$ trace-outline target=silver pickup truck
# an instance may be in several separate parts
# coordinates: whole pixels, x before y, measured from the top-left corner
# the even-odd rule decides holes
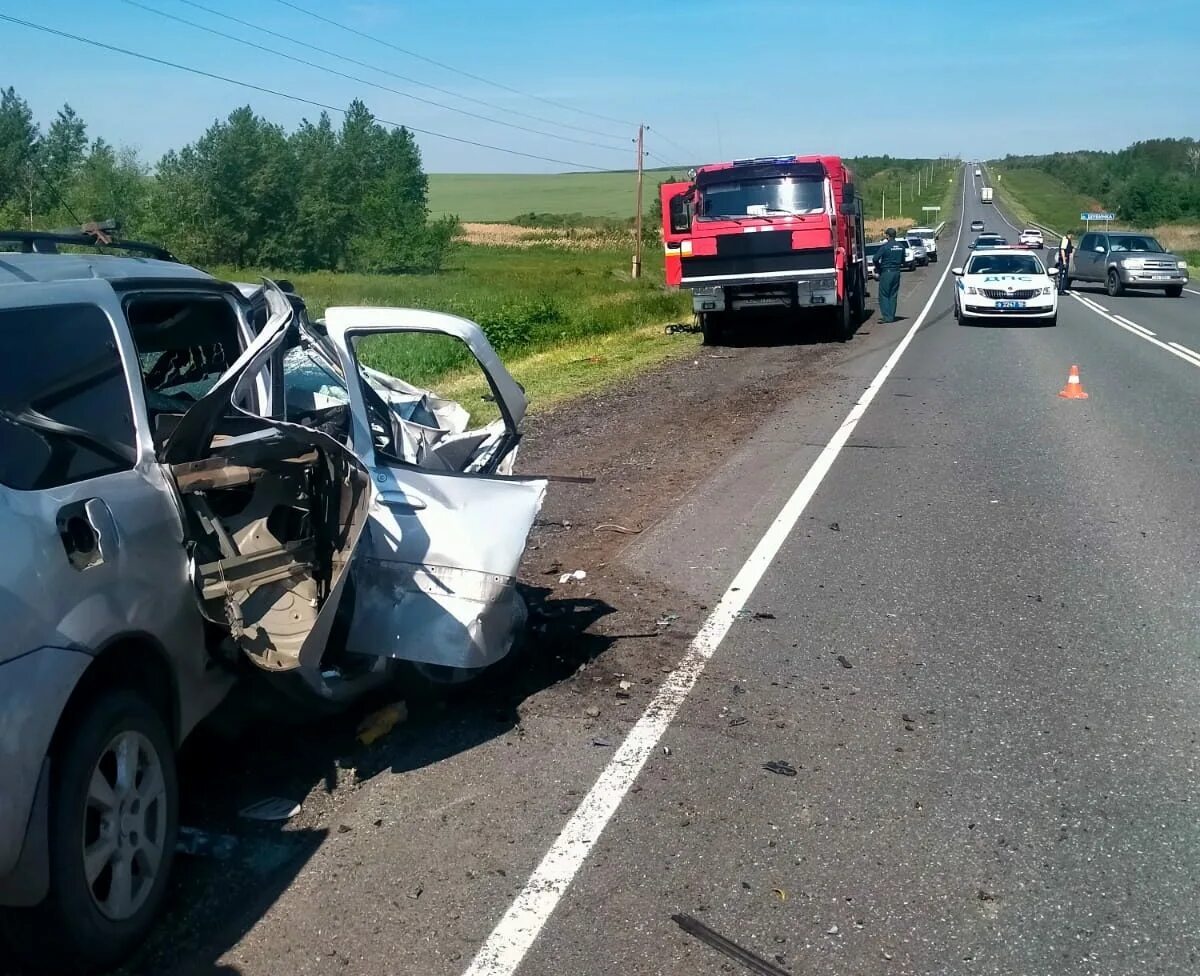
[[[1179,297],[1189,279],[1187,261],[1165,250],[1153,236],[1138,232],[1085,233],[1072,256],[1066,286],[1073,281],[1103,282],[1109,296],[1119,296],[1128,288],[1165,290],[1168,296]]]

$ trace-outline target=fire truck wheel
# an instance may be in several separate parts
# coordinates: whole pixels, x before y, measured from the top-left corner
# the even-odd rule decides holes
[[[708,312],[700,315],[703,345],[719,345],[724,339],[724,314]]]
[[[855,322],[852,316],[851,301],[848,295],[844,301],[830,310],[830,317],[829,328],[831,341],[847,342],[852,337],[855,327]]]

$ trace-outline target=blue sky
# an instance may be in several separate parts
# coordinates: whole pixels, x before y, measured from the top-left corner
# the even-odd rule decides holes
[[[275,0],[197,0],[207,7],[453,93],[448,95],[266,36],[175,0],[138,0],[146,5],[376,82],[486,116],[474,119],[244,47],[116,0],[0,0],[0,12],[339,107],[360,96],[379,117],[562,161],[545,162],[419,135],[429,172],[558,171],[574,165],[627,169],[633,163],[632,123],[647,121],[651,166],[790,152],[989,157],[1006,153],[1120,147],[1142,138],[1200,135],[1200,4],[1192,0],[1157,0],[1145,8],[1128,0],[1032,0],[1014,4],[965,0],[822,0],[686,0],[475,0],[295,0],[300,5],[400,47],[578,111],[570,111],[444,69],[313,19]],[[0,84],[16,86],[44,125],[66,101],[88,122],[90,134],[136,148],[148,161],[197,137],[210,123],[242,104],[289,128],[320,110],[0,21]],[[543,136],[505,127],[496,119],[550,132]],[[602,143],[606,148],[564,141],[555,135]],[[504,110],[543,117],[538,122]]]

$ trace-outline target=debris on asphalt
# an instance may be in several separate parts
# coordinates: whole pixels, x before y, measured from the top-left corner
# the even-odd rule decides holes
[[[280,822],[292,819],[301,812],[301,804],[285,797],[268,797],[246,806],[239,811],[239,817],[250,820],[269,822]]]
[[[834,924],[827,930],[827,934],[832,935],[837,935],[840,930],[838,925]]]
[[[587,707],[584,712],[585,716],[591,718],[598,718],[600,715],[600,709],[595,706]]]
[[[337,829],[338,833],[346,833],[351,832],[353,828],[349,825],[344,823],[340,823]]]
[[[798,770],[786,761],[778,760],[774,760],[762,763],[762,768],[767,771],[776,774],[791,777],[797,776]]]
[[[672,614],[665,614],[656,621],[656,626],[660,628],[668,627],[677,620],[679,619],[679,615],[671,613]],[[664,668],[665,673],[673,669],[668,668]]]
[[[836,521],[829,524],[829,528],[831,531],[838,532],[840,531],[840,524]]]
[[[640,534],[641,529],[633,529],[614,523],[603,523],[598,525],[593,529],[593,533],[604,531],[610,531],[617,532],[621,534]]]
[[[611,740],[604,738],[593,738],[592,743],[594,746],[606,748],[611,746]]]
[[[775,888],[771,890],[778,897],[781,902],[787,901],[787,894],[783,889],[779,888]]]
[[[585,579],[587,575],[584,570],[580,569],[569,573],[562,574],[559,578],[559,584],[565,584],[574,581],[581,581]]]
[[[370,745],[388,734],[396,725],[406,721],[408,715],[406,703],[402,701],[398,701],[379,709],[365,717],[357,727],[357,740],[364,745]]]
[[[753,972],[766,976],[788,976],[786,971],[721,935],[691,915],[675,914],[671,919],[684,931]]]
[[[853,667],[852,663],[843,655],[838,655],[836,659],[841,666],[846,669],[852,669]]]
[[[238,838],[230,835],[218,834],[186,826],[179,826],[177,836],[176,851],[181,854],[213,858],[222,861],[230,859],[235,852],[238,845]]]
[[[663,746],[663,752],[665,756],[671,756],[671,751],[668,746]]]
[[[749,720],[744,716],[735,716],[729,720],[729,726],[734,727],[740,726],[746,724]]]

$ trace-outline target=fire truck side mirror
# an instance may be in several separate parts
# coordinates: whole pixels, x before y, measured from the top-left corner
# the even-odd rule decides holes
[[[858,202],[854,185],[850,183],[846,183],[843,188],[843,197],[840,209],[841,215],[855,215],[858,211]]]
[[[672,233],[686,233],[691,230],[692,210],[686,194],[681,194],[671,198],[669,203],[670,217],[670,225]]]

